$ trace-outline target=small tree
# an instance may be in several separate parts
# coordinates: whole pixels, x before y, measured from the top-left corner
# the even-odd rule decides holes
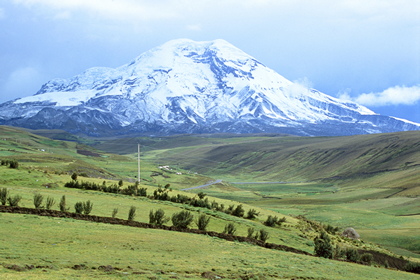
[[[243,217],[244,216],[244,212],[245,212],[243,208],[242,204],[239,205],[233,210],[232,215],[239,217]]]
[[[50,210],[55,203],[55,202],[54,198],[50,197],[47,197],[46,202],[46,209]]]
[[[205,231],[210,221],[210,217],[205,214],[201,214],[197,219],[196,222],[195,222],[199,230],[201,230]]]
[[[271,227],[274,227],[275,225],[278,221],[278,217],[269,215],[267,218],[267,219],[264,223],[264,225]]]
[[[198,195],[199,199],[203,199],[206,195],[204,192],[200,192],[196,195]]]
[[[22,198],[20,195],[16,195],[12,197],[9,196],[7,199],[8,202],[10,206],[14,207],[18,207],[18,205]]]
[[[158,209],[155,213],[152,209],[149,213],[149,223],[152,224],[159,225],[159,226],[169,221],[169,218],[165,217],[165,213],[164,210],[160,209]]]
[[[172,221],[173,226],[182,229],[186,229],[190,225],[193,220],[193,216],[189,211],[183,210],[183,211],[176,213],[173,214],[171,219]]]
[[[254,238],[254,235],[255,229],[250,227],[249,229],[248,227],[247,236],[249,238]]]
[[[43,201],[43,195],[39,194],[40,193],[35,193],[33,198],[33,202],[36,209],[39,209],[43,207],[41,206]]]
[[[231,235],[234,235],[236,232],[236,227],[234,223],[228,223],[227,225],[226,223],[223,233]]]
[[[267,241],[269,237],[269,233],[263,229],[262,228],[259,232],[259,239],[264,242],[266,242]]]
[[[260,213],[256,211],[258,210],[253,209],[249,209],[246,216],[247,219],[254,219],[258,216],[259,216]]]
[[[74,206],[75,210],[75,213],[80,214],[82,214],[84,209],[83,204],[82,202],[77,202],[77,204],[76,202]]]
[[[60,201],[59,205],[60,211],[65,212],[66,212],[70,209],[68,207],[67,209],[66,203],[66,199],[65,195],[63,195]]]
[[[316,237],[314,241],[315,243],[315,255],[326,258],[331,259],[333,258],[333,253],[334,251],[332,243],[330,238],[326,232],[322,231],[320,235],[321,236]]]
[[[74,172],[71,176],[71,179],[75,181],[77,180],[78,176],[78,174]]]
[[[120,188],[123,186],[123,180],[119,180],[118,185]]]
[[[136,208],[135,206],[131,206],[129,211],[128,218],[129,221],[133,221],[136,215]]]
[[[112,212],[112,218],[115,218],[118,212],[118,208],[114,208]]]
[[[89,215],[91,212],[93,207],[93,203],[89,202],[91,201],[89,199],[88,201],[83,203],[83,213],[87,215]]]
[[[277,216],[273,216],[269,215],[264,223],[264,225],[268,226],[273,227],[276,225],[282,226],[281,225],[286,221],[286,217],[280,218],[280,220]]]
[[[9,193],[8,189],[7,188],[4,188],[0,189],[0,201],[2,205],[6,205]]]

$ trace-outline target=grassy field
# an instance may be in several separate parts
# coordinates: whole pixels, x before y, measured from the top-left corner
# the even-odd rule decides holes
[[[342,228],[353,227],[360,233],[363,239],[379,244],[399,254],[420,258],[420,237],[418,233],[420,229],[420,217],[418,211],[420,207],[420,199],[416,197],[391,196],[396,192],[392,189],[364,188],[359,189],[343,188],[329,185],[312,183],[299,183],[295,184],[233,184],[234,188],[214,185],[204,191],[213,196],[237,200],[255,206],[289,215],[303,215],[309,218]]]
[[[49,218],[26,215],[0,214],[1,223],[8,226],[0,228],[0,236],[3,241],[13,240],[15,242],[2,242],[1,251],[2,263],[8,266],[22,267],[29,266],[40,267],[22,272],[0,267],[1,279],[58,279],[90,278],[113,279],[197,279],[221,277],[225,279],[305,279],[414,279],[418,279],[417,275],[380,268],[365,266],[255,247],[244,243],[230,242],[206,236],[157,230],[131,228],[104,224],[96,224],[68,219]]]
[[[345,137],[322,137],[312,138],[287,136],[218,138],[193,136],[187,141],[188,145],[183,145],[186,136],[165,138],[152,144],[145,156],[150,161],[161,161],[164,157],[168,164],[176,163],[179,167],[192,170],[217,179],[223,179],[223,183],[209,187],[205,191],[210,195],[234,200],[285,213],[305,215],[323,222],[335,224],[341,227],[352,226],[365,235],[367,240],[376,242],[396,252],[418,257],[420,252],[419,232],[420,158],[420,131],[409,132]],[[290,182],[283,184],[231,184],[235,182]],[[112,142],[108,143],[108,149],[112,149]],[[197,140],[195,146],[191,140]]]
[[[160,186],[170,184],[170,195],[181,194],[196,197],[199,192],[205,192],[209,200],[226,206],[243,204],[245,211],[255,209],[261,214],[253,220],[236,217],[219,211],[141,197],[65,188],[64,183],[71,180],[70,175],[74,172],[79,173],[78,180],[110,185],[123,181],[123,187],[133,184],[137,170],[137,155],[132,150],[140,139],[121,139],[117,141],[99,141],[85,140],[84,144],[68,141],[53,140],[0,125],[0,159],[13,159],[19,162],[19,169],[0,166],[0,188],[8,188],[11,195],[22,195],[21,207],[33,207],[33,197],[36,192],[56,200],[53,209],[57,209],[60,198],[64,195],[72,213],[76,202],[90,200],[93,204],[92,215],[110,217],[114,208],[118,209],[117,218],[127,219],[129,208],[134,205],[137,210],[135,220],[148,223],[150,210],[163,209],[168,217],[182,210],[188,210],[196,217],[204,213],[210,217],[209,231],[222,232],[227,223],[233,223],[237,229],[236,235],[246,236],[249,228],[264,229],[270,234],[269,242],[292,247],[312,254],[314,250],[313,238],[319,234],[318,229],[295,217],[298,215],[344,228],[352,225],[362,235],[362,241],[349,241],[337,236],[332,237],[335,243],[360,249],[387,251],[370,242],[374,242],[415,261],[419,256],[419,222],[417,210],[419,206],[416,181],[417,161],[411,156],[408,148],[401,147],[405,165],[399,166],[400,159],[396,160],[394,165],[386,164],[386,168],[394,170],[358,179],[349,173],[343,180],[308,180],[303,177],[316,173],[317,166],[299,176],[291,175],[293,182],[260,184],[255,183],[237,184],[232,182],[256,182],[267,170],[261,170],[261,153],[250,148],[263,144],[268,153],[264,153],[263,158],[270,159],[280,141],[283,148],[294,149],[295,145],[311,146],[317,143],[326,148],[325,138],[308,139],[304,138],[266,136],[238,137],[205,137],[189,136],[143,139],[149,145],[142,145],[142,181],[140,187],[146,187],[149,195]],[[0,272],[2,279],[65,279],[84,278],[167,279],[214,279],[220,276],[227,279],[397,279],[417,279],[417,275],[371,266],[367,266],[267,249],[244,243],[232,242],[208,236],[152,229],[133,228],[117,225],[99,224],[71,219],[0,213]],[[269,227],[262,225],[270,214],[287,218],[283,226]],[[214,179],[223,179],[222,183],[184,193],[181,189],[203,184]],[[402,177],[401,172],[405,175],[404,187],[383,185],[379,183]],[[118,155],[109,152],[119,144],[122,151]],[[268,181],[286,181],[278,174]],[[411,136],[401,137],[412,144]],[[329,168],[328,175],[340,168]],[[300,166],[309,158],[301,158]],[[85,145],[95,143],[95,148]],[[168,164],[168,169],[158,168]],[[194,169],[187,168],[194,163]],[[402,168],[394,169],[395,164]],[[296,154],[292,158],[296,163]],[[103,152],[98,147],[108,150]]]

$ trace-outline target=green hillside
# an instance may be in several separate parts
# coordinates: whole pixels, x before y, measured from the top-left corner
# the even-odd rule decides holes
[[[223,183],[210,186],[206,191],[209,195],[240,201],[253,205],[296,215],[302,215],[342,227],[352,226],[361,231],[368,240],[378,243],[398,253],[420,257],[420,239],[417,233],[420,229],[419,211],[420,203],[420,131],[351,136],[345,137],[299,137],[279,135],[201,135],[124,139],[122,146],[120,140],[107,141],[96,147],[117,153],[124,153],[123,147],[139,142],[146,151],[144,156],[147,160],[167,164],[218,179],[223,179]]]
[[[0,234],[2,241],[0,253],[0,273],[4,279],[72,279],[76,277],[89,278],[168,279],[346,279],[350,277],[356,279],[418,279],[416,274],[394,270],[403,268],[409,261],[417,261],[418,238],[415,234],[419,224],[416,215],[398,216],[411,214],[418,206],[416,199],[404,193],[396,194],[393,188],[364,187],[359,183],[351,188],[347,181],[342,187],[337,179],[327,181],[301,178],[299,183],[279,184],[255,184],[262,179],[262,170],[253,170],[251,153],[257,157],[258,152],[247,149],[264,143],[266,149],[275,150],[275,142],[299,142],[311,146],[323,138],[297,138],[288,136],[258,135],[239,137],[230,135],[206,136],[183,136],[163,138],[141,138],[93,141],[85,139],[83,143],[50,139],[15,128],[0,126],[0,161],[18,161],[18,168],[11,168],[6,164],[0,166],[0,190],[7,189],[9,197],[21,196],[20,207],[34,208],[35,193],[44,197],[42,206],[46,207],[47,198],[55,201],[52,209],[58,212],[60,199],[65,195],[69,212],[74,213],[76,202],[92,202],[91,222],[59,217],[46,210],[17,214],[8,213],[8,206],[0,206]],[[185,232],[99,223],[93,222],[96,216],[127,221],[129,210],[133,206],[137,209],[134,221],[148,224],[150,211],[163,210],[167,217],[185,210],[193,215],[193,221]],[[370,266],[343,261],[345,256],[337,255],[335,260],[314,257],[314,238],[327,229],[333,245],[344,252],[352,249],[373,254],[375,262]],[[138,188],[147,189],[147,196],[132,192],[137,173],[137,143],[141,144],[141,182]],[[365,229],[356,227],[362,240],[352,240],[339,235],[344,228],[365,223]],[[198,234],[196,222],[201,215],[210,219],[205,234]],[[224,179],[220,183],[201,189],[186,191],[180,189],[198,186],[215,179]],[[95,186],[95,190],[63,187],[70,182]],[[267,227],[268,216],[284,218],[284,222]],[[404,240],[405,247],[396,246],[396,241],[388,236],[392,229],[400,240]],[[266,242],[253,239],[262,229],[269,237]],[[228,150],[233,161],[230,171],[223,169],[224,160],[229,161]],[[376,239],[399,254],[393,253],[371,242]],[[249,235],[251,228],[255,232],[247,242],[229,241],[242,239]],[[222,234],[229,224],[237,230],[230,234]],[[414,161],[400,170],[411,171],[416,166]],[[246,217],[251,210],[257,211],[258,215],[251,219]],[[78,173],[77,182],[70,177],[73,173]],[[234,214],[238,208],[244,209],[241,215]],[[226,149],[218,158],[214,152]],[[112,193],[112,189],[120,184],[119,191]],[[352,212],[344,206],[358,207]],[[167,228],[174,223],[169,220],[165,224]],[[247,181],[254,184],[232,184]],[[96,142],[94,148],[85,144]],[[409,161],[409,155],[402,161]]]

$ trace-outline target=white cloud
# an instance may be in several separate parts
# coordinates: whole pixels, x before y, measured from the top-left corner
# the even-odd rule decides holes
[[[240,15],[245,11],[257,13],[263,11],[275,11],[287,16],[292,12],[294,16],[304,15],[321,19],[326,16],[338,18],[357,19],[364,19],[386,21],[394,20],[395,18],[404,19],[417,19],[417,10],[413,8],[417,5],[417,0],[343,0],[339,1],[329,0],[306,2],[302,6],[302,1],[278,0],[229,0],[217,1],[203,0],[197,1],[183,0],[73,0],[13,0],[14,3],[29,7],[40,6],[52,8],[57,11],[70,10],[86,11],[96,16],[122,20],[150,20],[196,16],[213,18],[215,14],[223,14],[227,12],[231,15]],[[327,9],[319,7],[328,7]]]
[[[341,93],[339,96],[340,99],[351,100],[357,103],[368,106],[375,106],[398,105],[411,105],[415,104],[420,101],[420,85],[416,85],[411,87],[401,86],[397,86],[391,87],[387,89],[382,92],[372,93],[364,93],[356,97],[351,97],[348,92]]]
[[[313,85],[311,81],[307,78],[305,77],[294,81],[289,85],[287,87],[287,91],[290,96],[297,98],[310,94],[310,89],[311,89]]]

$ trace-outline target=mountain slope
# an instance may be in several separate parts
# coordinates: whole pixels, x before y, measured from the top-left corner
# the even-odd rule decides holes
[[[397,195],[404,196],[417,196],[420,192],[420,144],[419,140],[420,130],[385,134],[360,135],[341,137],[293,137],[289,136],[255,137],[234,137],[216,138],[212,136],[176,136],[145,139],[139,138],[110,140],[96,146],[96,148],[119,154],[125,147],[120,143],[131,143],[131,147],[140,142],[146,154],[150,154],[150,160],[157,162],[164,162],[169,165],[176,165],[184,169],[229,181],[272,182],[286,181],[290,182],[311,181],[338,182],[342,184],[360,185],[366,187],[394,188],[404,190]]]
[[[0,123],[31,128],[56,128],[96,136],[123,134],[163,135],[185,133],[204,133],[227,132],[239,133],[278,132],[302,135],[342,135],[387,132],[420,129],[419,124],[379,115],[364,107],[354,103],[337,99],[312,89],[291,82],[232,45],[222,40],[199,42],[183,39],[168,42],[141,55],[130,63],[115,69],[100,67],[92,68],[70,79],[55,79],[45,84],[35,95],[0,104]]]

